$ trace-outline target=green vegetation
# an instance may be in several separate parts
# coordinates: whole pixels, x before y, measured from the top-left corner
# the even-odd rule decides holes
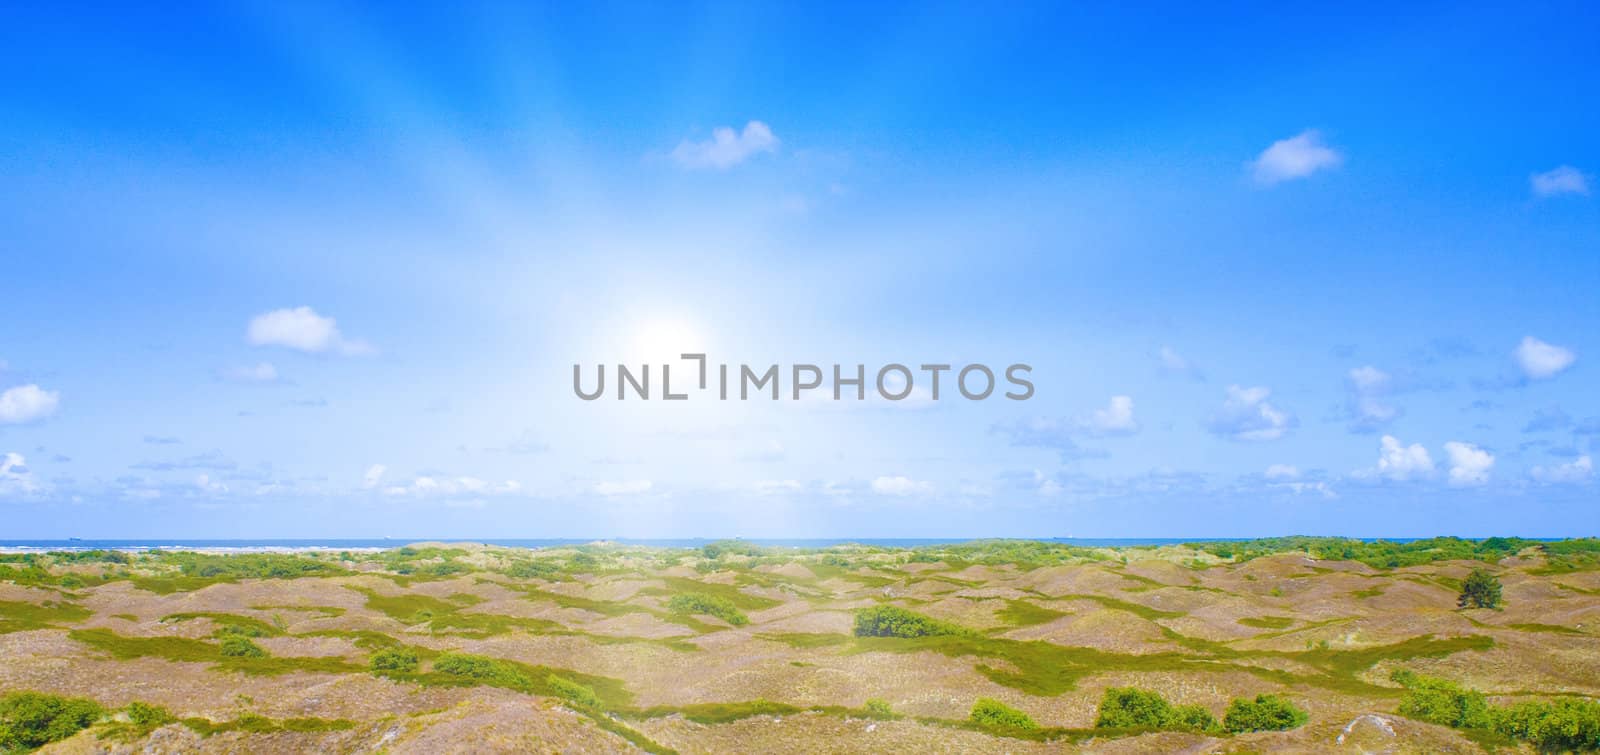
[[[1496,608],[1500,606],[1502,586],[1499,579],[1482,568],[1473,570],[1463,582],[1457,605],[1462,608]]]
[[[888,701],[880,698],[868,698],[864,704],[864,709],[869,716],[882,719],[893,718],[894,714],[892,707]]]
[[[572,687],[556,684],[553,680],[581,687],[583,697],[594,700],[590,707],[613,708],[627,707],[633,696],[617,680],[560,669],[524,664],[513,661],[485,656],[460,653],[444,653],[435,658],[432,664],[433,676],[418,675],[414,680],[423,682],[438,681],[440,676],[546,696],[571,698]]]
[[[218,637],[228,636],[249,637],[267,637],[281,635],[285,633],[274,625],[256,618],[225,613],[205,612],[188,612],[168,615],[162,618],[162,622],[178,622],[196,619],[208,619],[220,626],[214,634]]]
[[[1530,547],[1542,551],[1552,568],[1559,570],[1595,568],[1600,560],[1600,539],[1591,538],[1546,542],[1516,538],[1494,537],[1476,541],[1453,537],[1440,537],[1401,543],[1382,540],[1368,542],[1346,538],[1297,536],[1254,540],[1192,543],[1192,547],[1222,558],[1230,558],[1239,562],[1273,554],[1299,552],[1317,559],[1359,561],[1380,570],[1415,566],[1450,560],[1472,560],[1493,563]]]
[[[98,738],[124,742],[129,742],[148,735],[157,728],[178,721],[166,708],[142,702],[136,701],[131,703],[124,709],[127,715],[127,722],[113,721],[96,730],[96,734]]]
[[[1236,620],[1240,625],[1266,629],[1284,629],[1294,624],[1295,620],[1287,617],[1263,616],[1261,617],[1246,617]]]
[[[105,712],[99,705],[90,699],[72,698],[33,692],[16,692],[0,697],[0,751],[29,751],[72,736],[96,722]]]
[[[735,626],[742,626],[748,624],[748,617],[726,598],[698,593],[677,594],[668,601],[668,609],[674,613],[685,614],[701,614],[717,617]]]
[[[1107,688],[1102,698],[1096,722],[1096,728],[1115,728],[1214,732],[1218,730],[1217,721],[1207,709],[1198,705],[1173,706],[1158,693],[1133,687]]]
[[[48,601],[38,604],[22,601],[0,601],[0,634],[21,631],[47,628],[63,623],[73,623],[83,621],[91,616],[92,612],[74,603],[54,601]]]
[[[264,658],[268,655],[266,651],[246,637],[240,636],[225,636],[220,643],[220,652],[222,656],[233,658]]]
[[[546,677],[546,682],[551,691],[557,695],[579,705],[591,707],[600,707],[600,701],[593,689],[555,674],[551,674]]]
[[[347,574],[346,570],[335,564],[312,555],[298,554],[209,554],[186,552],[163,552],[153,557],[156,562],[177,565],[182,576],[220,581],[231,581],[239,579],[289,579],[311,576],[337,576]]]
[[[859,637],[883,637],[912,638],[942,636],[963,636],[972,634],[970,630],[898,607],[883,605],[858,610],[854,617],[854,634]]]
[[[1037,625],[1047,623],[1067,613],[1042,607],[1024,600],[1007,599],[1007,606],[997,612],[997,618],[1006,623],[1017,627]]]
[[[326,719],[311,717],[290,718],[277,720],[256,714],[246,713],[231,721],[215,722],[202,718],[186,718],[181,721],[185,726],[204,736],[233,731],[261,734],[283,732],[313,733],[349,730],[355,727],[355,722],[342,719]]]
[[[1271,694],[1259,694],[1254,700],[1234,699],[1227,708],[1223,721],[1223,728],[1230,732],[1276,731],[1292,729],[1305,724],[1308,719],[1307,713],[1283,697]]]
[[[1600,701],[1562,697],[1552,701],[1527,701],[1507,707],[1491,706],[1483,693],[1441,678],[1422,676],[1406,670],[1397,670],[1390,677],[1407,689],[1399,707],[1399,714],[1433,723],[1471,731],[1490,732],[1507,738],[1529,742],[1542,752],[1579,751],[1600,750]]]
[[[982,728],[1004,732],[1010,730],[1028,731],[1039,729],[1038,724],[1026,713],[992,698],[979,698],[975,702],[969,714],[969,721]]]
[[[359,671],[363,668],[336,657],[268,657],[264,650],[243,637],[224,637],[222,646],[201,640],[179,637],[132,637],[120,635],[102,628],[70,631],[69,637],[120,659],[154,657],[177,662],[208,662],[220,669],[260,675],[274,675],[298,671],[335,674]],[[240,655],[228,655],[224,651],[230,640],[246,643],[256,651],[235,644],[233,652]]]
[[[420,661],[418,654],[414,649],[403,647],[380,650],[372,656],[369,663],[371,669],[375,672],[397,672],[406,673],[415,672],[418,668]]]
[[[913,559],[924,562],[944,562],[957,570],[971,564],[993,565],[1013,565],[1023,570],[1104,560],[1108,557],[1093,549],[1054,542],[1030,540],[982,540],[963,543],[920,547],[915,549]]]

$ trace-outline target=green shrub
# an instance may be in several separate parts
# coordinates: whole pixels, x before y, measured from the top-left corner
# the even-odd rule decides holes
[[[526,579],[537,578],[549,580],[553,578],[560,573],[560,566],[548,560],[536,560],[534,561],[519,561],[506,568],[505,573],[509,576],[516,579]]]
[[[372,656],[369,665],[373,671],[383,672],[387,671],[408,673],[416,671],[419,665],[419,658],[415,650],[408,648],[392,648],[379,651]]]
[[[699,593],[687,593],[673,596],[668,603],[668,609],[675,613],[686,614],[702,614],[717,617],[735,626],[742,626],[749,623],[747,616],[726,598]]]
[[[1494,711],[1495,731],[1505,736],[1530,742],[1541,752],[1590,751],[1600,750],[1600,701],[1563,698],[1553,701],[1524,702]]]
[[[72,736],[97,721],[105,713],[99,704],[87,699],[71,698],[32,692],[17,692],[0,697],[0,751],[31,750]]]
[[[143,727],[157,727],[175,721],[175,717],[163,707],[136,701],[129,704],[126,709],[131,723]]]
[[[1419,676],[1404,670],[1397,670],[1390,677],[1407,689],[1398,710],[1402,715],[1450,727],[1474,729],[1485,729],[1493,726],[1486,697],[1480,692],[1463,688],[1455,683],[1441,678]]]
[[[1172,718],[1166,728],[1176,729],[1200,732],[1211,732],[1219,729],[1219,724],[1211,712],[1203,706],[1195,704],[1174,706]]]
[[[217,630],[216,635],[223,638],[231,637],[255,638],[269,636],[269,632],[262,627],[250,625],[225,624]]]
[[[443,673],[477,679],[492,679],[504,674],[505,668],[494,659],[483,656],[457,653],[445,653],[434,660],[433,669]]]
[[[971,634],[966,629],[894,606],[876,606],[858,610],[855,614],[854,635],[865,637],[890,637],[911,638],[929,636],[960,635]]]
[[[1541,752],[1584,751],[1600,750],[1600,701],[1563,698],[1552,701],[1529,701],[1506,707],[1490,706],[1482,693],[1439,678],[1421,676],[1401,669],[1390,676],[1407,688],[1398,711],[1403,715],[1456,728],[1491,731],[1505,737],[1528,742]]]
[[[1163,727],[1172,719],[1172,706],[1157,692],[1130,687],[1122,688],[1108,688],[1103,694],[1096,725],[1102,728]]]
[[[225,636],[221,642],[221,654],[226,657],[255,658],[263,658],[268,656],[267,652],[249,639],[241,636]]]
[[[892,708],[889,702],[880,698],[871,698],[865,701],[864,707],[868,715],[877,718],[890,718],[894,716]]]
[[[1253,701],[1240,698],[1231,701],[1224,718],[1223,727],[1230,732],[1272,731],[1292,729],[1304,724],[1308,719],[1308,715],[1285,698],[1271,694],[1260,694]]]
[[[1217,729],[1217,721],[1206,707],[1198,705],[1173,706],[1157,692],[1132,687],[1120,688],[1108,688],[1103,695],[1095,725],[1102,728],[1140,728],[1197,731],[1213,731]]]
[[[1495,608],[1500,605],[1502,588],[1499,579],[1483,569],[1474,569],[1462,583],[1462,589],[1458,599],[1458,606],[1462,608]]]
[[[559,696],[567,699],[572,702],[589,707],[598,707],[600,702],[598,697],[592,688],[554,674],[549,674],[546,679],[547,685]]]
[[[1012,730],[1033,730],[1038,728],[1037,723],[1027,714],[992,698],[978,698],[969,714],[969,721],[987,729]]]

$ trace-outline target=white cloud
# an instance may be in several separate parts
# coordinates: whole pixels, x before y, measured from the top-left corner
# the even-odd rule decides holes
[[[203,492],[211,494],[224,494],[228,492],[228,487],[224,484],[220,482],[214,481],[206,474],[199,474],[195,480],[195,487]]]
[[[801,482],[791,479],[786,480],[768,480],[756,482],[754,486],[756,493],[760,495],[775,495],[796,492],[802,489]]]
[[[266,362],[261,362],[253,366],[237,366],[228,368],[222,371],[222,377],[228,380],[240,382],[272,382],[278,379],[278,373],[274,365]]]
[[[600,495],[609,497],[614,496],[637,495],[649,492],[654,487],[651,480],[629,480],[627,481],[604,481],[597,483],[593,486],[593,492]]]
[[[871,490],[879,495],[900,496],[906,496],[929,493],[933,490],[931,483],[913,480],[903,476],[880,476],[871,481]]]
[[[1157,356],[1162,370],[1167,373],[1188,376],[1197,380],[1204,380],[1203,374],[1197,365],[1168,346],[1162,346]]]
[[[1308,493],[1316,493],[1327,499],[1338,499],[1338,494],[1323,481],[1309,482],[1293,481],[1278,484],[1281,487],[1290,490],[1297,495]]]
[[[16,453],[8,452],[0,456],[0,495],[21,494],[33,493],[37,488],[27,467],[24,457]]]
[[[1272,464],[1266,470],[1265,475],[1268,480],[1291,480],[1296,479],[1300,476],[1300,472],[1297,467],[1291,465],[1279,464]]]
[[[1529,471],[1530,477],[1539,482],[1556,484],[1565,483],[1582,483],[1594,478],[1594,468],[1592,458],[1585,454],[1572,462],[1551,467],[1535,466]]]
[[[1375,472],[1377,476],[1393,480],[1401,481],[1432,476],[1434,470],[1434,463],[1428,451],[1420,444],[1405,446],[1395,436],[1385,435],[1380,440],[1380,456]]]
[[[0,394],[0,424],[17,424],[29,422],[47,417],[55,412],[59,404],[59,392],[47,391],[34,384],[29,384],[11,388]]]
[[[669,155],[682,166],[693,169],[713,168],[726,169],[734,166],[759,153],[776,151],[779,141],[767,124],[754,120],[747,122],[741,133],[729,127],[714,128],[711,140],[696,142],[684,140]]]
[[[1576,354],[1571,350],[1545,342],[1532,336],[1525,336],[1513,354],[1524,373],[1528,378],[1537,380],[1550,378],[1568,369],[1576,360]]]
[[[1112,396],[1106,408],[1095,411],[1084,424],[1088,430],[1099,435],[1123,435],[1135,433],[1139,430],[1139,426],[1133,415],[1133,400],[1127,395]]]
[[[1449,459],[1450,468],[1448,475],[1450,485],[1459,487],[1482,485],[1488,481],[1488,474],[1496,458],[1488,452],[1470,443],[1452,441],[1446,443],[1444,447]]]
[[[1547,171],[1530,175],[1531,190],[1537,197],[1548,197],[1569,194],[1588,195],[1590,192],[1589,177],[1574,167],[1567,165],[1563,165]]]
[[[1270,391],[1267,387],[1243,388],[1237,385],[1227,387],[1227,398],[1222,406],[1208,422],[1208,429],[1214,434],[1235,440],[1248,441],[1276,440],[1283,437],[1297,422],[1294,416],[1268,402]]]
[[[1382,427],[1400,416],[1401,410],[1388,402],[1383,398],[1392,391],[1393,379],[1388,373],[1369,365],[1350,370],[1347,376],[1348,390],[1346,411],[1351,421],[1350,430],[1357,432],[1370,432]]]
[[[1059,495],[1063,492],[1064,488],[1054,477],[1047,475],[1040,470],[1036,469],[1032,471],[1037,494],[1042,497],[1054,497]]]
[[[372,464],[366,471],[363,476],[362,488],[367,489],[372,489],[377,487],[386,471],[386,466],[382,464]]]
[[[433,497],[452,498],[491,495],[505,495],[514,494],[521,491],[522,485],[514,479],[495,485],[473,477],[438,478],[430,476],[418,476],[410,485],[386,487],[383,491],[385,495],[396,496]],[[372,479],[375,486],[376,478],[373,474],[374,469],[369,469],[363,480]],[[380,470],[378,477],[382,474],[381,465],[373,465]]]
[[[252,318],[247,329],[248,343],[260,346],[280,346],[308,353],[336,353],[353,356],[372,354],[373,347],[361,341],[346,339],[339,330],[334,319],[320,315],[308,306],[269,311]]]
[[[1320,133],[1315,130],[1307,130],[1295,136],[1275,142],[1265,150],[1250,164],[1254,180],[1261,185],[1273,185],[1284,181],[1308,177],[1317,171],[1338,166],[1344,160],[1341,154],[1323,143]]]

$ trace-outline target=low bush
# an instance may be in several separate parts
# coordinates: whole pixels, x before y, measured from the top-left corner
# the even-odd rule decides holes
[[[877,718],[890,718],[895,715],[889,702],[880,698],[871,698],[865,701],[864,708],[868,715]]]
[[[247,658],[262,658],[267,657],[268,653],[249,639],[242,636],[225,636],[221,642],[221,654],[226,657]]]
[[[1254,700],[1234,699],[1229,705],[1223,721],[1223,727],[1230,732],[1274,731],[1291,729],[1303,725],[1308,719],[1307,713],[1281,696],[1270,694],[1260,694]]]
[[[72,736],[96,722],[104,713],[103,708],[92,700],[59,696],[32,692],[17,692],[0,697],[0,751],[32,750]]]
[[[1218,728],[1216,720],[1209,710],[1199,705],[1173,706],[1158,693],[1149,690],[1128,687],[1106,689],[1100,704],[1096,726],[1103,728],[1140,728],[1195,731],[1213,731]]]
[[[701,614],[717,617],[735,626],[742,626],[748,623],[748,617],[730,601],[722,597],[698,593],[688,593],[672,596],[667,605],[669,610],[675,613],[686,614]]]
[[[157,727],[177,720],[169,711],[162,707],[142,702],[136,701],[129,704],[126,709],[130,722],[140,727]]]
[[[968,635],[970,630],[895,606],[876,606],[858,610],[855,614],[854,635],[865,637],[888,637],[911,638],[930,636]]]
[[[415,672],[419,665],[419,658],[415,650],[408,648],[392,648],[379,651],[372,656],[369,663],[371,670],[378,672],[399,672],[406,673]]]
[[[1491,731],[1505,737],[1528,742],[1541,752],[1582,751],[1600,750],[1600,701],[1563,698],[1552,701],[1527,701],[1507,707],[1490,706],[1484,694],[1441,678],[1422,676],[1401,669],[1390,676],[1407,689],[1398,710],[1402,715],[1459,729]]]
[[[1024,712],[991,698],[978,698],[969,714],[969,720],[978,726],[989,729],[1008,730],[1033,730],[1038,728],[1037,723]]]
[[[546,677],[546,682],[550,689],[558,695],[574,703],[590,707],[596,707],[600,706],[600,700],[592,688],[554,674],[550,674]]]

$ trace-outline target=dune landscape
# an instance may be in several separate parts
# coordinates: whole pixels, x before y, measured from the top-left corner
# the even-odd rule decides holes
[[[4,555],[0,575],[0,731],[10,749],[55,752],[779,752],[1028,752],[1084,749],[1099,752],[1477,752],[1594,747],[1600,683],[1600,542],[1437,539],[1404,544],[1291,538],[1157,547],[1089,548],[1030,541],[990,541],[912,548],[849,546],[814,549],[763,547],[732,540],[686,550],[606,544],[540,550],[428,542],[383,551],[261,554],[91,551]],[[1495,608],[1461,608],[1463,584],[1476,569],[1492,576],[1501,593]],[[58,711],[54,741],[23,741],[29,710]],[[1530,718],[1570,722],[1571,740],[1517,721]],[[1482,712],[1468,721],[1440,710]]]

